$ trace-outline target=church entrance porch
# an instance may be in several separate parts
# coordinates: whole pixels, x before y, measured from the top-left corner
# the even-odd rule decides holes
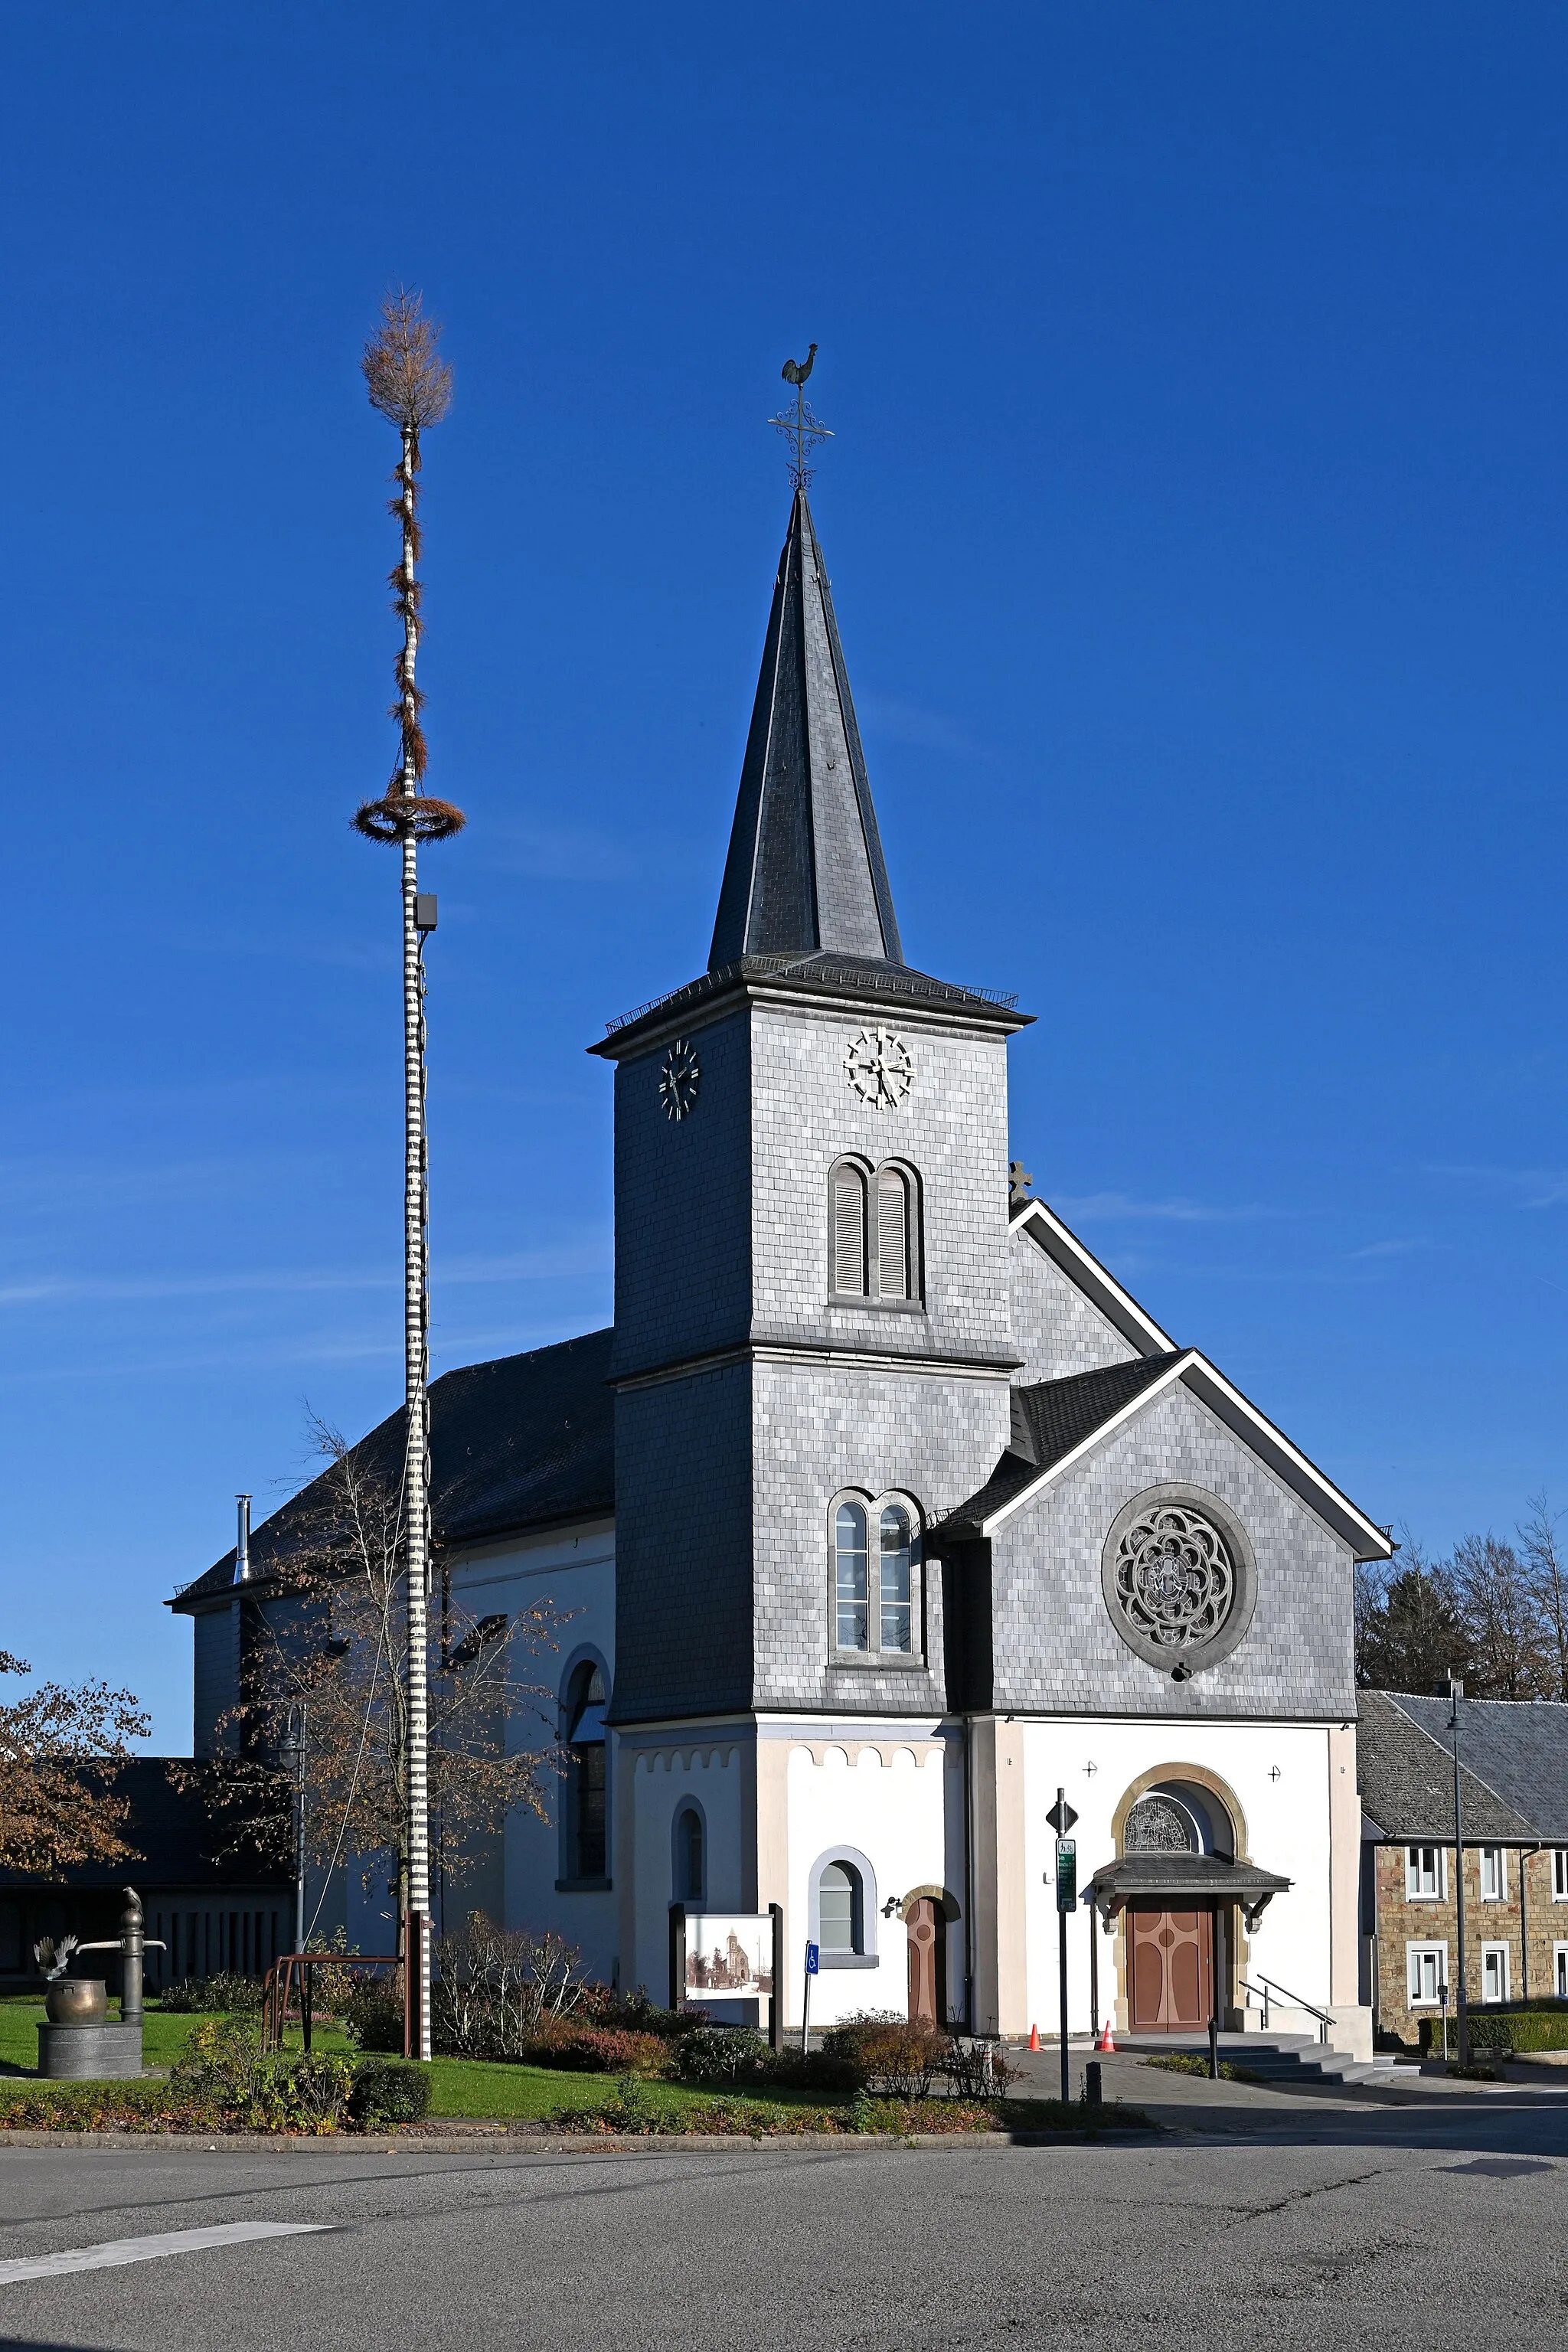
[[[1126,1916],[1129,1964],[1129,2023],[1133,2031],[1186,2031],[1205,2026],[1213,2009],[1213,1918],[1208,1909],[1179,1910],[1129,1907]]]

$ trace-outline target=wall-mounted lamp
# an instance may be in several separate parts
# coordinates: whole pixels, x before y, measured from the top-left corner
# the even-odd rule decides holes
[[[902,1898],[889,1897],[882,1906],[882,1916],[889,1919],[900,1909]]]

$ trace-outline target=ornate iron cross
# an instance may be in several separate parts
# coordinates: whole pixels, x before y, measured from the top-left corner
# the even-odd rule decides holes
[[[814,342],[804,363],[787,359],[782,371],[783,378],[795,387],[795,412],[778,415],[768,421],[794,445],[790,460],[792,481],[796,491],[806,488],[815,471],[807,460],[817,443],[834,436],[811,408],[805,396],[805,383],[811,372],[817,346]]]

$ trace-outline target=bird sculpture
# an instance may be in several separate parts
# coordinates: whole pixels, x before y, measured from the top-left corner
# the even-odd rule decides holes
[[[797,362],[792,358],[786,359],[782,370],[783,380],[801,387],[811,373],[818,346],[814,341],[809,347],[807,358],[804,362]]]

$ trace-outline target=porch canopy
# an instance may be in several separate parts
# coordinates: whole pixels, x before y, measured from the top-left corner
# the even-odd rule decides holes
[[[1100,1910],[1106,1926],[1117,1912],[1131,1906],[1176,1910],[1195,1910],[1235,1902],[1241,1906],[1249,1932],[1274,1895],[1288,1891],[1292,1881],[1255,1864],[1212,1853],[1176,1851],[1133,1853],[1101,1867],[1088,1883],[1084,1894]]]

